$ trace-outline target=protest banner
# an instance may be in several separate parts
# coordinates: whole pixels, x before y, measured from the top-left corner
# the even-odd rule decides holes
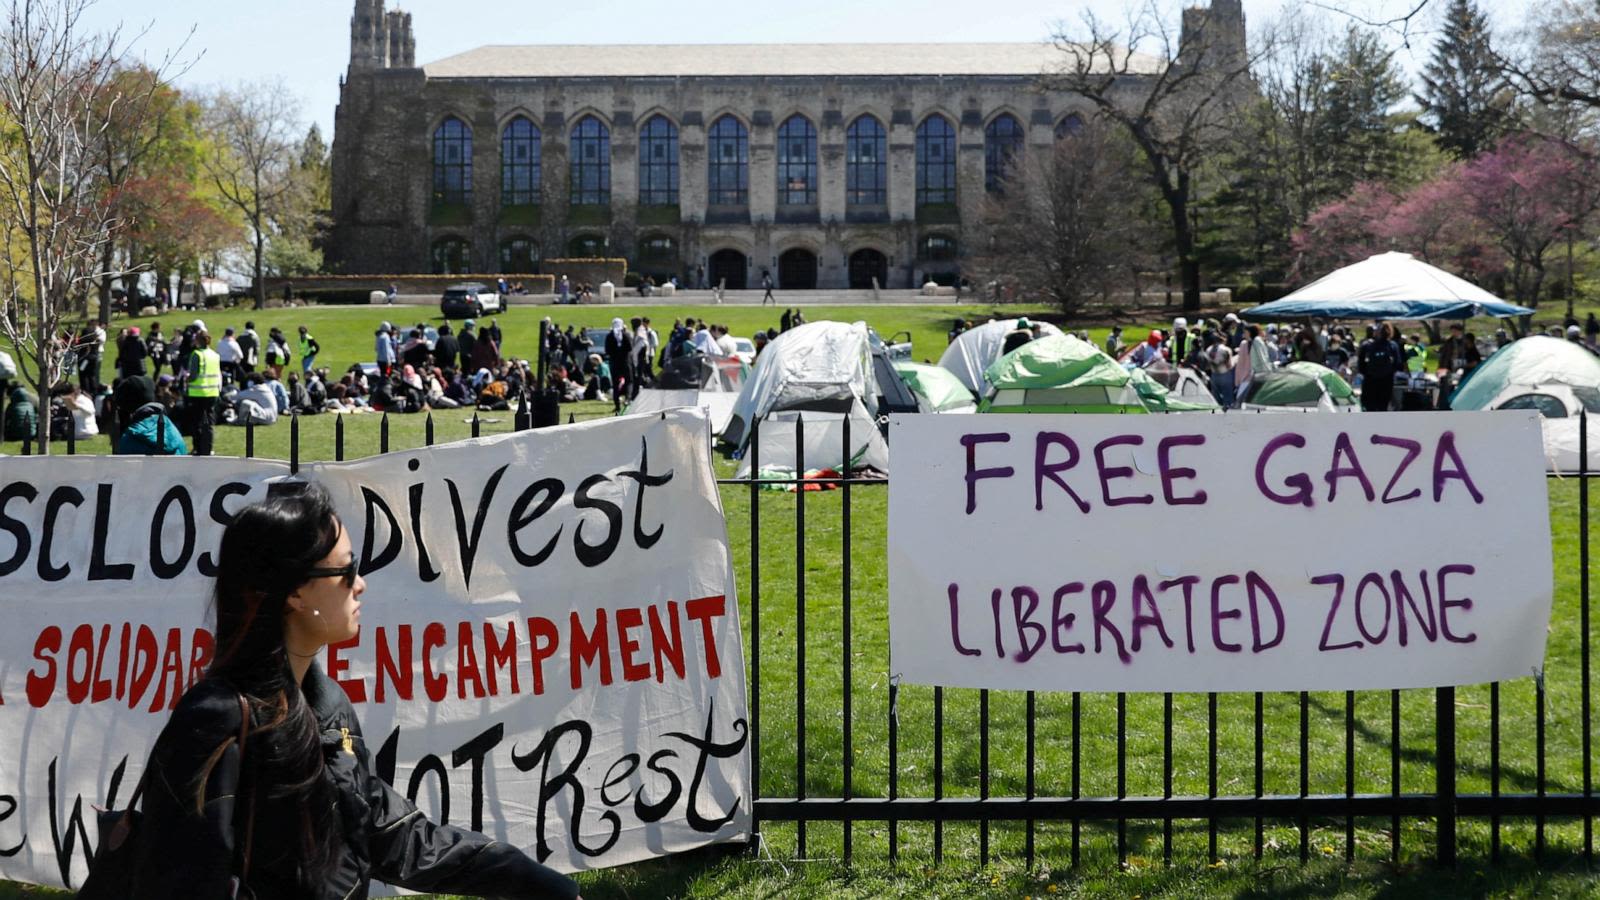
[[[0,857],[0,878],[56,885],[81,884],[95,837],[91,806],[124,804],[171,709],[213,655],[209,602],[221,533],[230,516],[287,478],[314,479],[333,496],[367,583],[358,638],[328,649],[320,664],[355,704],[376,770],[435,819],[486,832],[565,872],[624,863],[748,836],[752,812],[743,661],[734,579],[702,410],[676,410],[543,431],[518,433],[289,471],[282,463],[211,458],[0,458]]]
[[[1553,588],[1549,518],[1538,416],[1499,412],[1362,415],[1060,415],[909,416],[892,418],[889,544],[891,671],[916,684],[1033,690],[1186,692],[1373,689],[1457,685],[1533,675],[1541,668]]]

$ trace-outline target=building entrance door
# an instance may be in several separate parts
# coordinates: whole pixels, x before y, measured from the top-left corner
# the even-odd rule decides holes
[[[849,257],[849,285],[851,289],[869,289],[873,287],[875,278],[879,287],[887,287],[888,262],[884,254],[874,249],[860,249]]]
[[[709,256],[707,273],[709,286],[714,288],[725,282],[725,288],[732,290],[741,290],[747,287],[748,266],[745,255],[734,249],[722,249]]]
[[[779,256],[778,275],[779,288],[788,289],[813,290],[817,287],[818,263],[816,255],[805,249],[795,248],[784,252]]]

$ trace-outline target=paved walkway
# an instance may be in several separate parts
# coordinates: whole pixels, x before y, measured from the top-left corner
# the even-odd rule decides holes
[[[896,290],[774,290],[776,307],[851,305],[969,305],[981,302],[971,295],[962,298],[925,296],[919,290]],[[632,289],[617,294],[615,305],[638,306],[702,306],[719,304],[713,291],[679,290],[671,297],[641,297]],[[764,291],[757,290],[725,291],[720,304],[732,306],[762,306]],[[510,305],[554,305],[554,297],[550,295],[509,296]],[[437,305],[439,298],[429,295],[402,295],[398,296],[396,305],[418,306]]]

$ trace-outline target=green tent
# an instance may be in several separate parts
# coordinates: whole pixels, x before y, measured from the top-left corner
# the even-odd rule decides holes
[[[974,411],[975,403],[972,394],[954,373],[943,367],[913,362],[908,360],[893,361],[893,367],[896,372],[915,394],[923,411],[937,413]]]
[[[1559,412],[1576,416],[1580,406],[1590,406],[1600,394],[1600,360],[1579,344],[1549,336],[1535,335],[1513,342],[1498,350],[1466,377],[1450,399],[1450,408],[1457,410],[1498,409],[1512,402],[1512,408],[1540,408],[1547,416]],[[1524,396],[1546,393],[1561,403],[1547,401],[1529,402]]]
[[[1095,346],[1070,335],[1049,335],[1025,344],[991,364],[984,375],[994,389],[979,407],[979,412],[1012,413],[1137,413],[1190,411],[1208,408],[1170,396],[1168,389],[1139,369],[1128,370]]]
[[[1356,393],[1347,382],[1334,371],[1324,366],[1309,361],[1295,361],[1281,368],[1254,376],[1245,395],[1241,400],[1241,409],[1290,408],[1336,410],[1357,407]]]

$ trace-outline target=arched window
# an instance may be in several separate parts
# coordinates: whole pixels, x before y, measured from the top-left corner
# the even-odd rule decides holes
[[[954,260],[957,255],[957,244],[954,238],[941,234],[930,234],[923,237],[918,246],[918,257],[923,260],[933,262],[944,262]]]
[[[879,120],[869,115],[863,115],[854,120],[847,130],[846,152],[847,176],[847,205],[885,205],[887,191],[886,154],[886,131]]]
[[[611,185],[609,129],[593,115],[582,118],[572,129],[569,145],[570,163],[570,201],[572,205],[610,205]]]
[[[456,275],[468,273],[470,265],[470,244],[458,237],[448,237],[437,240],[432,246],[432,270],[434,274],[445,275]]]
[[[640,241],[638,251],[638,269],[653,274],[665,273],[669,274],[677,270],[678,263],[676,243],[670,236],[657,234],[647,236]]]
[[[952,204],[956,203],[956,131],[950,121],[941,115],[934,115],[927,118],[916,130],[916,202],[917,206]]]
[[[541,185],[541,134],[538,128],[525,117],[518,116],[506,125],[502,133],[501,165],[502,171],[502,195],[501,202],[503,206],[525,206],[538,204]]]
[[[602,258],[606,256],[608,243],[605,237],[598,235],[587,234],[574,237],[568,244],[568,255],[573,258],[583,259]]]
[[[645,206],[670,206],[679,203],[679,139],[677,126],[663,116],[657,115],[650,118],[640,130],[639,181],[639,204]]]
[[[433,138],[433,201],[435,205],[469,204],[471,199],[472,183],[472,133],[464,122],[452,116],[444,120],[435,131]]]
[[[748,132],[742,122],[730,115],[724,115],[714,122],[708,134],[708,202],[712,205],[748,205]]]
[[[500,272],[508,274],[524,274],[536,272],[540,258],[537,244],[526,236],[515,236],[500,243]]]
[[[779,205],[817,205],[817,132],[811,121],[798,113],[784,121],[779,127],[777,141],[778,160],[777,179]]]
[[[985,183],[987,192],[996,193],[1002,189],[1002,184],[1013,162],[1022,152],[1025,135],[1021,123],[1011,114],[1002,114],[989,123],[985,130]]]
[[[1079,134],[1084,128],[1084,121],[1078,114],[1074,113],[1065,117],[1056,125],[1054,135],[1056,141]]]

